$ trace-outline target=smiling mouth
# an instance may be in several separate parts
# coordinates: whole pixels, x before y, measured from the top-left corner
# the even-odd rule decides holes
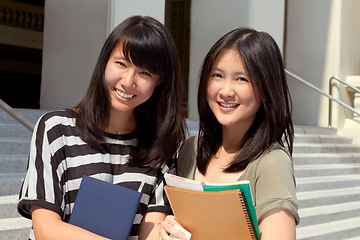
[[[133,98],[135,95],[127,94],[117,89],[115,89],[116,93],[120,96],[124,98],[129,99]]]
[[[231,104],[219,103],[220,106],[227,108],[232,108],[238,105],[239,104]]]

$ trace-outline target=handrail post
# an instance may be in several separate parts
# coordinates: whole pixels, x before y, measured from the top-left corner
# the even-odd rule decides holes
[[[329,97],[329,104],[328,119],[328,128],[332,128],[332,101]],[[329,95],[332,96],[332,78],[330,78],[329,83]]]

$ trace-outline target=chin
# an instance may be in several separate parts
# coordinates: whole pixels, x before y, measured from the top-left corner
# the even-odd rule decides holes
[[[230,127],[234,125],[234,123],[233,122],[225,121],[219,121],[220,124],[224,127]]]

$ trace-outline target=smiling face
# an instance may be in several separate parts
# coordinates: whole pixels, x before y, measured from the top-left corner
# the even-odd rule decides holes
[[[244,67],[240,56],[238,52],[232,49],[227,49],[220,52],[213,66],[207,88],[207,101],[209,106],[219,123],[224,127],[246,128],[249,129],[255,118],[257,112],[261,105],[261,99],[254,88],[251,82],[251,78]]]
[[[121,45],[114,50],[109,59],[105,69],[105,81],[107,85],[111,101],[111,112],[116,113],[120,112],[133,114],[135,108],[149,99],[152,95],[155,88],[159,82],[159,76],[151,73],[145,69],[136,66],[130,61],[125,59]]]

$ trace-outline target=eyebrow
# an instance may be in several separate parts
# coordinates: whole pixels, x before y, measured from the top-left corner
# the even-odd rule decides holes
[[[123,55],[119,54],[116,55],[115,53],[113,56],[115,59],[127,60]]]
[[[233,75],[237,76],[235,75],[240,75],[249,76],[244,72],[240,72],[242,71],[238,72],[233,73]],[[224,70],[221,69],[217,67],[213,67],[213,70],[211,71],[218,71],[222,73],[224,73]]]

